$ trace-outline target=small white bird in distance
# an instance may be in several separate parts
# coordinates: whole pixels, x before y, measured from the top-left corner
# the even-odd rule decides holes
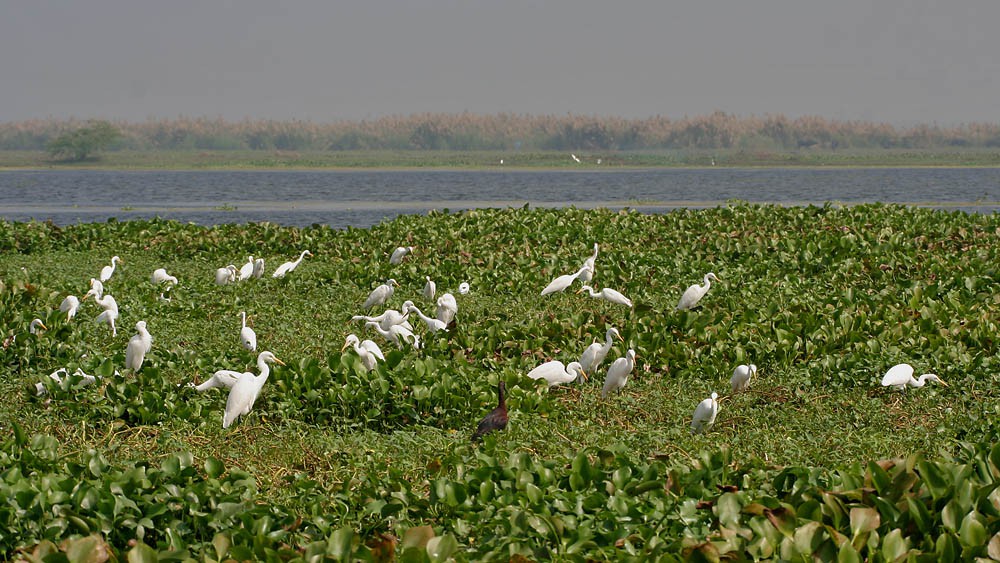
[[[692,418],[691,429],[692,434],[706,432],[714,425],[719,408],[718,400],[718,394],[713,392],[710,398],[706,398],[697,405]]]
[[[588,270],[588,268],[585,264],[580,270],[572,274],[566,274],[558,276],[551,281],[541,292],[540,295],[544,296],[550,294],[563,291],[567,288],[570,287],[575,280]]]
[[[450,293],[446,293],[437,299],[437,305],[435,313],[436,318],[449,326],[454,320],[457,314],[458,308],[456,298]]]
[[[429,301],[433,301],[435,296],[436,290],[436,284],[429,276],[425,276],[426,280],[423,290],[423,297]]]
[[[400,246],[395,249],[392,253],[389,260],[390,264],[397,265],[402,263],[403,259],[406,255],[410,253],[414,250],[414,246]]]
[[[579,293],[587,291],[591,297],[607,300],[612,303],[623,305],[630,308],[633,306],[632,301],[616,290],[605,287],[598,292],[588,285],[584,285],[578,292]]]
[[[905,390],[906,386],[917,387],[923,387],[929,381],[934,381],[946,386],[948,385],[935,374],[931,373],[924,374],[917,378],[913,378],[914,369],[911,365],[904,363],[896,365],[889,369],[882,379],[881,385],[887,387],[892,387],[899,390]]]
[[[634,349],[629,349],[626,353],[625,357],[621,357],[615,360],[609,367],[602,390],[601,397],[606,397],[611,391],[620,391],[626,385],[629,374],[634,370],[636,354]]]
[[[384,305],[391,297],[394,291],[394,287],[399,285],[396,280],[390,278],[384,283],[372,290],[364,303],[362,308],[365,310],[369,310],[374,307]]]
[[[145,355],[149,352],[151,348],[152,338],[146,327],[146,321],[138,321],[135,326],[137,334],[131,337],[127,345],[125,365],[126,369],[130,369],[134,372],[138,372],[143,363]]]
[[[30,322],[29,329],[30,334],[36,335],[44,330],[48,330],[41,319],[35,318]]]
[[[252,274],[253,278],[259,279],[263,276],[265,269],[265,262],[263,258],[257,258],[254,263]]]
[[[228,428],[238,417],[249,413],[270,374],[269,363],[285,364],[272,353],[267,350],[258,354],[257,365],[260,374],[255,376],[252,372],[244,372],[231,388],[227,401],[223,419],[223,428]]]
[[[118,255],[112,257],[110,265],[102,268],[100,275],[100,281],[105,282],[109,280],[115,271],[117,262],[123,262]]]
[[[586,380],[586,373],[579,362],[572,362],[565,366],[561,361],[553,360],[539,365],[528,372],[527,376],[534,380],[543,379],[547,381],[549,387],[551,387],[575,381],[579,378]]]
[[[242,324],[240,332],[240,337],[241,345],[247,350],[252,352],[256,351],[257,343],[257,337],[255,331],[246,324],[246,315],[245,311],[241,311],[241,322]]]
[[[61,302],[59,309],[67,315],[67,320],[71,320],[75,315],[80,305],[80,301],[75,295],[68,295]]]
[[[420,341],[419,336],[401,325],[394,325],[387,330],[381,328],[377,322],[367,322],[365,326],[373,328],[388,341],[396,345],[398,349],[403,349],[405,344],[410,344],[415,349],[420,349]]]
[[[731,385],[732,394],[745,391],[749,388],[751,378],[757,374],[757,366],[753,364],[748,365],[740,365],[735,368],[730,381]]]
[[[686,289],[679,301],[676,310],[688,310],[696,306],[699,301],[706,295],[711,286],[711,280],[722,281],[713,273],[710,272],[704,276],[704,285],[693,284]]]
[[[367,373],[376,368],[378,360],[385,361],[385,357],[379,346],[371,340],[366,339],[362,341],[354,334],[349,334],[346,339],[344,345],[341,350],[342,352],[352,345],[359,357]]]
[[[283,263],[278,267],[272,275],[273,278],[280,278],[297,268],[305,256],[314,256],[309,250],[303,250],[300,254],[297,260]]]
[[[571,153],[571,158],[577,163],[581,163],[581,161],[576,155]]]
[[[229,265],[222,268],[218,268],[215,273],[215,283],[218,285],[226,285],[235,281],[237,277],[238,272],[234,265]]]
[[[584,370],[593,373],[605,359],[611,348],[615,337],[624,342],[619,332],[616,328],[612,327],[607,330],[605,335],[606,339],[603,345],[596,340],[584,351],[579,362]]]
[[[168,274],[164,268],[157,268],[151,275],[151,283],[157,286],[165,282],[169,282],[175,286],[178,282],[177,278]]]
[[[469,293],[471,288],[470,289],[470,284],[467,282],[461,282],[459,285],[458,290],[460,294],[464,295]]]
[[[249,279],[252,275],[254,270],[255,264],[254,257],[250,255],[247,262],[241,266],[239,270],[238,281],[243,281]]]
[[[429,332],[433,333],[442,330],[447,331],[447,324],[444,322],[435,318],[429,317],[423,314],[421,310],[411,302],[404,303],[404,310],[408,313],[416,313],[420,320],[424,322]]]

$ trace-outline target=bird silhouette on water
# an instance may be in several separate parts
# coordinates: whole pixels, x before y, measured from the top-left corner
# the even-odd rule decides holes
[[[500,381],[498,385],[498,406],[494,409],[480,421],[475,432],[472,436],[472,440],[474,441],[496,430],[502,430],[507,427],[508,417],[505,398],[505,381]]]

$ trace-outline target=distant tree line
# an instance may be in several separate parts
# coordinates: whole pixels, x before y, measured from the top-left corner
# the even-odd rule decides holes
[[[384,117],[371,120],[330,122],[254,120],[233,121],[205,118],[183,118],[137,122],[112,121],[108,122],[118,134],[105,138],[104,150],[270,150],[293,151],[399,150],[571,150],[613,151],[678,149],[732,149],[754,151],[893,148],[928,149],[951,147],[1000,147],[1000,123],[972,123],[949,127],[927,124],[902,127],[865,121],[841,121],[815,117],[790,118],[780,115],[741,117],[722,112],[697,117],[628,119],[577,115],[541,116],[515,114],[420,114]],[[53,142],[92,125],[92,121],[47,119],[0,123],[0,150],[52,150]]]

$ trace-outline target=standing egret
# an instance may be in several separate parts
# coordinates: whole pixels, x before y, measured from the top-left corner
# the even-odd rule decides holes
[[[471,288],[470,289],[470,284],[467,282],[461,282],[459,285],[458,290],[460,294],[464,295],[469,293]]]
[[[629,376],[635,365],[636,352],[632,349],[630,349],[626,352],[626,356],[616,359],[611,365],[608,370],[602,390],[601,397],[606,397],[611,391],[620,391],[626,384]]]
[[[435,296],[436,290],[436,286],[435,282],[431,280],[430,276],[425,276],[426,280],[423,290],[423,297],[429,301],[433,301]]]
[[[230,389],[223,420],[223,428],[227,428],[241,415],[249,414],[263,386],[269,377],[270,371],[269,363],[285,364],[272,353],[267,350],[258,354],[257,365],[260,374],[255,376],[252,372],[244,372]]]
[[[714,424],[719,409],[718,398],[718,394],[713,392],[710,398],[706,398],[697,405],[692,418],[691,427],[691,434],[707,432]]]
[[[736,367],[730,380],[732,392],[733,394],[745,391],[749,388],[751,377],[757,374],[757,367],[753,364],[748,365],[740,365]]]
[[[125,365],[126,369],[130,369],[134,372],[139,371],[144,360],[145,354],[149,352],[151,348],[152,338],[146,327],[146,321],[138,321],[135,326],[137,334],[131,337],[127,345]]]
[[[256,351],[257,343],[257,337],[254,330],[246,324],[246,315],[245,311],[241,311],[241,318],[242,326],[240,332],[240,337],[241,345],[247,350],[252,352]]]
[[[237,271],[234,265],[230,264],[225,267],[218,268],[215,273],[215,283],[218,285],[226,285],[236,280],[237,275]]]
[[[257,279],[262,278],[265,270],[265,262],[263,258],[257,258],[254,262],[252,273],[252,276]]]
[[[441,330],[447,331],[447,323],[444,322],[435,318],[428,317],[422,313],[423,312],[411,302],[404,303],[404,310],[408,313],[416,313],[420,320],[424,322],[427,327],[428,331],[432,333]]]
[[[117,262],[122,262],[119,256],[116,255],[111,258],[111,264],[102,268],[100,275],[100,281],[105,282],[109,280],[115,271]]]
[[[437,305],[435,315],[437,319],[449,325],[453,322],[457,314],[458,308],[456,298],[450,293],[446,293],[437,300]]]
[[[378,360],[385,361],[385,357],[379,346],[371,340],[366,339],[362,341],[354,334],[349,334],[346,339],[344,345],[341,350],[342,352],[352,345],[361,360],[366,372],[375,369]]]
[[[177,278],[168,274],[164,268],[157,268],[151,275],[151,283],[157,286],[165,282],[169,282],[175,286],[178,282]]]
[[[372,290],[363,305],[363,309],[368,310],[376,306],[384,305],[393,294],[394,290],[394,286],[400,285],[395,280],[390,278],[384,283]]]
[[[254,267],[254,259],[252,255],[250,255],[247,262],[240,267],[238,273],[237,281],[243,281],[249,279],[252,275]]]
[[[99,280],[95,278],[90,278],[90,290],[87,292],[94,295],[94,297],[99,298],[103,296],[104,288],[103,283]]]
[[[95,321],[101,323],[106,323],[111,327],[114,338],[117,334],[115,322],[119,315],[118,305],[114,297],[109,294],[102,297],[95,296],[95,301],[105,310],[96,317]],[[92,293],[93,289],[84,296],[85,301]]]
[[[80,300],[74,295],[69,295],[63,299],[60,305],[59,310],[67,314],[67,320],[71,320],[75,315],[80,304]]]
[[[689,310],[696,306],[698,302],[702,299],[709,290],[711,286],[711,280],[720,281],[714,273],[709,272],[704,278],[704,285],[694,284],[688,287],[680,299],[675,310]]]
[[[505,382],[501,380],[498,384],[498,405],[478,423],[477,428],[471,438],[473,442],[494,431],[505,429],[508,423],[508,416],[505,399]]]
[[[562,292],[567,288],[589,268],[585,264],[577,273],[561,275],[553,279],[540,293],[542,296],[557,292]]]
[[[613,340],[615,337],[624,342],[619,332],[616,328],[612,327],[606,331],[606,339],[603,345],[599,343],[595,340],[584,352],[581,357],[579,362],[584,371],[594,372],[604,360],[613,344]]]
[[[591,297],[596,298],[603,299],[616,304],[620,304],[630,308],[633,306],[632,301],[616,290],[605,287],[598,292],[588,285],[584,285],[578,292],[579,293],[587,291]]]
[[[570,383],[582,377],[585,381],[587,375],[579,362],[572,362],[565,366],[561,361],[553,360],[542,364],[534,368],[526,375],[533,380],[544,379],[548,384],[551,387],[566,383]]]
[[[298,259],[294,261],[286,262],[279,266],[272,275],[273,278],[280,278],[297,268],[305,256],[314,256],[309,250],[303,250],[300,254]]]
[[[44,324],[42,320],[37,317],[30,322],[29,329],[30,334],[36,335],[43,331],[48,329]]]
[[[404,344],[411,344],[414,349],[420,349],[420,344],[419,337],[410,330],[401,325],[394,325],[387,330],[381,328],[377,322],[367,322],[365,326],[373,328],[387,340],[392,342],[400,349],[404,348]]]
[[[598,244],[594,242],[593,250],[593,254],[584,261],[583,268],[586,268],[580,272],[578,278],[582,283],[587,284],[591,282],[596,271],[596,258],[598,254]]]
[[[397,265],[402,263],[403,259],[406,255],[410,253],[414,250],[414,246],[402,246],[396,248],[392,253],[389,260],[390,264]]]
[[[913,378],[914,369],[911,365],[905,363],[898,364],[889,369],[882,379],[881,385],[887,387],[892,387],[896,389],[903,390],[908,386],[920,388],[924,386],[927,381],[934,381],[946,386],[948,385],[935,374],[931,373],[924,374],[917,378]]]

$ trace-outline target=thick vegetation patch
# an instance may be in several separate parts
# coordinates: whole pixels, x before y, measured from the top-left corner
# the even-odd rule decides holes
[[[417,559],[688,558],[899,558],[909,553],[944,559],[1000,556],[997,448],[997,276],[1000,218],[891,206],[789,208],[736,204],[715,209],[647,215],[627,211],[510,209],[404,216],[369,229],[287,228],[265,223],[207,228],[165,221],[90,224],[0,223],[0,358],[3,362],[0,467],[0,549],[41,559],[55,552],[170,558],[308,559],[314,556]],[[447,331],[430,333],[414,313],[409,318],[423,346],[398,348],[355,320],[371,290],[392,277],[398,284],[390,300],[370,314],[411,301],[432,317],[437,303],[421,294],[428,276],[456,298],[459,312]],[[195,390],[218,369],[256,372],[256,356],[263,349],[279,357],[249,413],[222,429],[229,389]],[[546,360],[574,361],[612,326],[619,331],[603,364],[582,381],[550,387],[525,375]],[[103,288],[118,304],[117,336],[95,319],[102,309],[89,297],[71,320],[58,307],[68,293],[82,298],[113,254],[123,259]],[[631,308],[579,292],[581,283],[545,296],[539,294],[557,276],[576,273],[593,252],[599,244],[591,286],[619,290],[634,303]],[[883,373],[903,362],[946,382],[899,392],[879,385]],[[468,440],[480,419],[496,406],[498,382],[506,383],[509,426],[474,443]],[[137,321],[145,321],[154,341],[140,370],[125,370],[126,345]],[[217,285],[216,269],[246,263],[248,255],[266,259],[265,276]],[[638,357],[623,390],[601,397],[606,371],[631,348]],[[386,356],[370,372],[344,339],[351,333],[378,341]],[[714,392],[720,395],[718,416],[706,434],[689,432],[694,407]],[[719,278],[692,310],[675,309],[683,292],[712,272]],[[732,393],[729,379],[738,364],[758,367],[746,392]],[[257,334],[257,352],[242,348],[239,335],[244,310]],[[152,285],[150,274],[161,266],[179,280],[173,288]],[[269,274],[308,248],[312,253],[281,279]],[[398,265],[388,260],[396,246],[415,247]],[[35,317],[48,329],[29,331]]]

